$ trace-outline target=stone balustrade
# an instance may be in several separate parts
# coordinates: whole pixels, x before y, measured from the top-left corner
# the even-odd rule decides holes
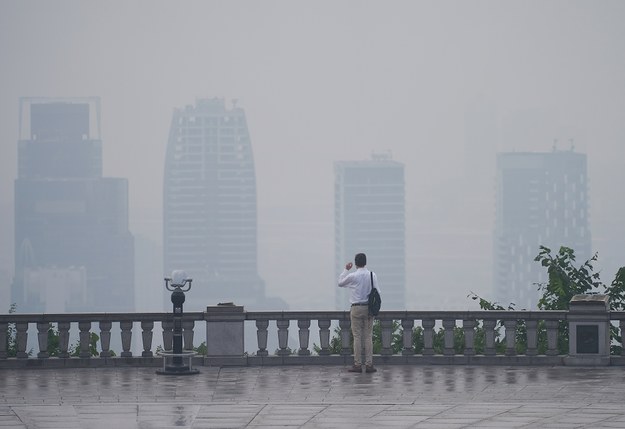
[[[619,333],[612,345],[620,346],[620,332],[625,332],[625,312],[584,313],[582,318],[568,311],[384,311],[379,314],[379,346],[373,360],[378,364],[551,365],[565,365],[568,355],[558,353],[559,330],[595,319]],[[349,313],[341,311],[246,312],[239,306],[213,306],[202,312],[184,313],[183,326],[184,350],[191,350],[206,340],[206,354],[195,357],[194,365],[267,365],[352,364],[352,355]],[[171,351],[173,321],[171,313],[13,314],[0,314],[0,368],[14,367],[136,366],[160,366],[162,361],[153,345],[155,327],[162,336],[162,349]],[[611,365],[625,365],[625,353],[602,356],[601,362]],[[141,341],[141,355],[132,355],[133,331]],[[255,331],[254,347],[245,351],[245,335]],[[28,349],[28,335],[36,329],[37,342],[32,351]],[[122,350],[111,353],[111,338],[116,335]],[[92,333],[98,334],[97,355],[92,354]],[[51,327],[55,340],[53,357],[49,341]],[[206,332],[205,340],[193,336],[196,331]],[[270,339],[277,339],[277,348],[269,349]],[[13,350],[8,349],[7,335],[11,335]],[[70,338],[78,338],[74,348],[70,347]],[[584,358],[583,349],[581,356],[574,351],[568,354]],[[578,359],[569,364],[580,364]],[[584,339],[576,338],[578,344]]]

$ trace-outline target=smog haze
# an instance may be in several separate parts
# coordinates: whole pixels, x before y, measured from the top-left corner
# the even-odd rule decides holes
[[[625,182],[625,4],[620,1],[392,1],[296,2],[130,1],[6,1],[0,3],[0,281],[0,300],[6,308],[14,265],[14,182],[17,176],[18,108],[21,97],[99,97],[101,101],[101,130],[104,176],[128,178],[130,229],[137,241],[137,262],[153,269],[149,277],[137,272],[137,294],[162,293],[163,175],[166,148],[174,109],[194,104],[197,99],[218,97],[245,110],[255,165],[258,213],[258,269],[269,294],[281,297],[293,309],[333,309],[335,284],[334,223],[334,162],[371,159],[372,154],[386,153],[405,167],[407,309],[468,309],[477,305],[465,297],[471,290],[485,297],[492,296],[493,232],[495,217],[495,161],[497,152],[571,150],[588,155],[588,166],[592,250],[598,252],[603,282],[611,282],[618,267],[625,265],[625,202],[619,189]],[[161,300],[138,300],[138,310],[161,310]]]

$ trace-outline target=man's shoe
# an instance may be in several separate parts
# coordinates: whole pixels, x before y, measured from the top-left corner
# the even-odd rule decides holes
[[[372,373],[377,372],[377,369],[372,366],[374,365],[366,366],[366,373]]]
[[[348,372],[361,373],[362,371],[362,367],[359,365],[353,365],[349,370],[348,368]]]

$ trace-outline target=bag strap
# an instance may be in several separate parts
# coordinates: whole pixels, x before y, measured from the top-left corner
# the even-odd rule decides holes
[[[371,288],[374,289],[375,287],[374,288],[373,277],[373,273],[374,272],[370,271],[371,283]]]

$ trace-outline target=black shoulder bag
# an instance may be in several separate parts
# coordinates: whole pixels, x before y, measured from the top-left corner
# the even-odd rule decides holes
[[[373,272],[370,272],[371,280],[371,291],[368,297],[368,305],[369,315],[373,316],[377,316],[380,310],[381,304],[381,298],[377,288],[374,287],[373,280]]]

